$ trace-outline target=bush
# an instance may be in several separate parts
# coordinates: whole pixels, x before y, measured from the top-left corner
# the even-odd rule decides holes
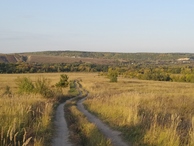
[[[140,79],[148,80],[163,81],[171,81],[172,80],[169,74],[160,72],[147,72],[149,73],[142,74],[140,77]]]
[[[40,78],[39,77],[35,83],[35,93],[38,93],[45,97],[49,97],[48,98],[53,96],[53,92],[49,87],[50,81],[48,79],[41,77]]]
[[[56,87],[68,87],[69,82],[68,81],[68,76],[66,74],[62,74],[60,78],[60,80],[57,84],[56,82]]]
[[[22,93],[27,93],[27,94],[31,93],[40,94],[44,97],[51,97],[53,96],[53,92],[49,87],[49,83],[50,83],[48,79],[41,77],[36,80],[34,84],[33,83],[31,79],[26,77],[22,78],[18,78],[16,81],[18,86],[18,89],[19,93],[24,94]]]
[[[76,86],[75,81],[70,81],[70,88],[68,92],[70,95],[75,96],[79,95],[79,92],[76,88]]]
[[[112,69],[113,68],[109,68],[108,73],[108,77],[110,80],[110,82],[117,82],[118,72],[117,71]]]
[[[24,77],[22,78],[18,78],[16,79],[16,83],[18,86],[18,92],[21,93],[30,93],[34,92],[34,86],[30,78]]]

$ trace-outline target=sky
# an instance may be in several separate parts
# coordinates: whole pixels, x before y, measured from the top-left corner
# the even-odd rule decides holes
[[[109,0],[27,0],[0,0],[0,53],[19,53],[24,52],[69,50],[76,51],[109,52],[127,52],[131,53],[140,52],[169,53],[194,53],[194,0]]]

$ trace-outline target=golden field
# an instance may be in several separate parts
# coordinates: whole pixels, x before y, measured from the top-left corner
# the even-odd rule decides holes
[[[123,138],[127,141],[131,142],[135,145],[140,145],[151,146],[155,145],[182,146],[193,146],[194,144],[194,84],[190,83],[164,82],[129,79],[119,77],[117,83],[110,83],[108,77],[100,76],[96,73],[64,73],[69,76],[69,80],[79,79],[84,89],[90,92],[84,104],[88,110],[97,115],[101,119],[112,127],[121,131]],[[0,101],[0,118],[5,120],[0,120],[1,140],[0,145],[4,143],[16,143],[17,146],[20,143],[25,143],[36,145],[44,145],[44,137],[40,138],[41,133],[49,127],[53,112],[52,106],[55,102],[52,100],[43,98],[37,95],[18,95],[15,80],[18,77],[30,77],[33,81],[40,76],[50,79],[50,84],[51,88],[59,81],[61,73],[46,73],[42,74],[2,74],[0,77],[0,96],[5,92],[5,88],[8,84],[12,93],[12,97],[1,96]],[[68,88],[63,91],[67,95]],[[42,128],[42,132],[36,130]],[[49,115],[45,117],[42,115]],[[22,123],[27,123],[26,125]]]
[[[59,92],[54,88],[55,84],[59,81],[61,73],[45,73],[43,74],[1,74],[0,79],[0,121],[0,145],[6,146],[9,145],[17,146],[20,145],[24,146],[27,145],[31,146],[32,145],[36,146],[51,145],[50,141],[51,142],[53,130],[53,125],[52,121],[55,107],[59,100],[58,96],[62,96],[64,98],[69,96],[68,93],[69,88],[66,88]],[[25,78],[23,77],[30,78],[34,83],[39,78],[43,78],[48,79],[49,87],[55,92],[54,97],[50,98],[45,98],[38,94],[30,93],[32,94],[22,94],[18,93],[18,87],[16,79],[20,78]],[[73,80],[86,75],[84,74],[71,73],[67,75],[70,77],[69,80]]]
[[[95,114],[112,127],[122,131],[122,135],[127,141],[131,142],[135,145],[143,145],[150,146],[154,145],[169,146],[181,146],[188,145],[192,146],[194,143],[194,126],[194,84],[169,82],[164,82],[150,81],[140,80],[121,78],[118,79],[118,83],[110,83],[107,78],[103,77],[91,77],[83,80],[82,84],[85,89],[89,91],[89,98],[84,102],[88,110]]]
[[[51,137],[52,132],[52,128],[53,108],[57,102],[56,97],[51,99],[45,98],[38,94],[22,94],[18,93],[17,88],[16,80],[19,76],[19,78],[27,77],[34,81],[41,76],[50,79],[50,87],[58,81],[60,77],[59,73],[55,75],[53,80],[52,75],[40,74],[2,74],[0,77],[0,120],[0,145],[6,146],[9,145],[17,146],[20,145],[24,146],[27,145],[31,145],[38,146],[47,145],[51,142],[49,140]],[[64,90],[64,94],[66,94],[68,90]]]

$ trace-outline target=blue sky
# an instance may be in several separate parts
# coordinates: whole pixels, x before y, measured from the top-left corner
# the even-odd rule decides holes
[[[49,0],[0,0],[0,53],[8,53],[56,50],[68,50],[110,52],[183,52],[194,53],[194,0],[188,0],[121,0],[55,0],[57,1]]]

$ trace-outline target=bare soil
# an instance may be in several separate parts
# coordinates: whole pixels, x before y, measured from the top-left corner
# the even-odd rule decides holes
[[[60,104],[57,108],[55,118],[55,119],[54,123],[56,128],[56,134],[53,140],[52,141],[52,146],[72,146],[71,142],[69,140],[69,134],[70,136],[69,131],[67,125],[67,123],[64,117],[64,107],[65,103]]]

